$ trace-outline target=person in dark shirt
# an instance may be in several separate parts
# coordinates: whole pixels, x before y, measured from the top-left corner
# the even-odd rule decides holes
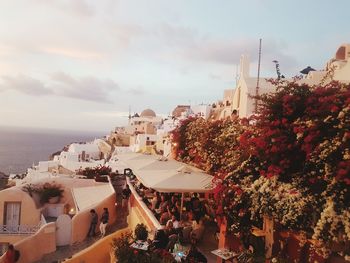
[[[169,239],[164,230],[162,229],[158,229],[155,234],[154,239],[152,242],[152,247],[155,249],[166,249],[167,245],[168,245]]]
[[[186,257],[186,258],[185,262],[192,263],[192,262],[199,263],[207,263],[207,259],[206,258],[198,249],[194,244],[192,244],[190,249]]]
[[[109,213],[108,208],[104,208],[103,207],[104,211],[102,215],[100,221],[101,219],[100,227],[101,237],[104,237],[106,232],[106,227],[108,223],[109,219]]]
[[[127,183],[126,188],[123,189],[122,194],[122,207],[125,208],[127,207],[128,201],[131,194],[131,191],[128,184]]]
[[[90,227],[88,233],[88,237],[95,236],[95,231],[98,220],[98,216],[95,210],[93,209],[90,210],[91,218]]]

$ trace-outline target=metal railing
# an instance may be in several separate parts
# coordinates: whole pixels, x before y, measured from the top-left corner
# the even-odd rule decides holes
[[[0,225],[0,235],[28,235],[36,233],[39,229],[40,227],[40,223],[39,225],[32,226],[34,225]]]

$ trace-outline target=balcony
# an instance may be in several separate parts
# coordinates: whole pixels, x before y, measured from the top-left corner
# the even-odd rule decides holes
[[[28,235],[36,233],[39,229],[41,225],[42,224],[39,224],[35,226],[31,225],[0,225],[0,235]]]

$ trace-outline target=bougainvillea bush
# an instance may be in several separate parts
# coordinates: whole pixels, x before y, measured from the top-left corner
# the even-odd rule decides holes
[[[91,179],[99,178],[102,175],[108,175],[110,174],[112,169],[110,167],[106,166],[99,165],[99,166],[91,168],[90,167],[86,167],[85,169],[79,171],[78,174],[86,176],[86,178]]]
[[[219,176],[223,175],[224,176],[231,172],[237,165],[241,161],[238,147],[238,141],[240,136],[243,132],[245,127],[241,125],[239,120],[228,120],[230,119],[211,121],[206,121],[201,118],[189,118],[182,121],[179,127],[172,132],[173,143],[175,141],[175,151],[176,159],[188,163],[192,164],[212,174]]]
[[[222,200],[219,214],[223,213],[228,218],[237,218],[236,223],[247,214],[252,221],[262,221],[263,214],[273,216],[284,228],[305,231],[328,246],[331,242],[343,243],[350,240],[350,85],[333,82],[326,85],[313,87],[303,84],[279,81],[275,85],[277,92],[259,96],[259,108],[257,114],[246,120],[222,120],[213,122],[200,119],[188,119],[172,133],[175,144],[175,155],[178,160],[188,162],[201,168],[223,179],[216,192],[216,197]],[[237,231],[244,232],[245,228],[233,227]],[[240,196],[244,196],[245,204],[240,204]]]

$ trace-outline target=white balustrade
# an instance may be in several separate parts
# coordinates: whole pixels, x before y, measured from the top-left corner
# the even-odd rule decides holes
[[[40,227],[40,223],[39,225],[32,226],[34,225],[0,225],[0,235],[27,235],[36,233],[39,229]]]

